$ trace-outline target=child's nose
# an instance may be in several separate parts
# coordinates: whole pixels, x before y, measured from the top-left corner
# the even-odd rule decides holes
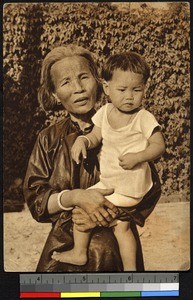
[[[132,100],[133,98],[133,92],[131,91],[127,91],[127,96],[126,94],[127,99],[131,100],[130,99]]]

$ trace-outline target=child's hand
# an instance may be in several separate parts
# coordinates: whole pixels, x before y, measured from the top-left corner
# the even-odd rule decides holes
[[[128,170],[133,169],[139,162],[137,153],[128,153],[124,155],[121,155],[119,158],[119,164],[123,169]]]
[[[77,138],[73,146],[72,145],[71,153],[73,160],[78,164],[80,163],[80,159],[81,153],[84,160],[87,156],[87,152],[86,150],[85,139],[80,137],[78,138]]]

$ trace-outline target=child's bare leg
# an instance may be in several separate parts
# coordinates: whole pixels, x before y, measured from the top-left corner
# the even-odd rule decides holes
[[[76,265],[82,265],[86,264],[87,260],[87,252],[89,241],[90,235],[90,231],[88,232],[81,232],[76,229],[76,225],[74,225],[73,228],[74,248],[68,251],[60,252],[53,252],[52,259],[54,259],[61,262],[68,263]]]
[[[136,245],[136,241],[133,234],[132,230],[130,228],[130,223],[128,222],[119,222],[114,228],[114,233],[119,245],[119,248],[123,264],[124,270],[125,271],[136,271],[136,249],[137,249]]]

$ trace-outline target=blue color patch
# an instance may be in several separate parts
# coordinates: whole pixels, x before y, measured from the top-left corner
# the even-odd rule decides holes
[[[179,296],[179,291],[175,290],[176,291],[142,291],[141,294],[142,297],[146,297],[157,296]]]

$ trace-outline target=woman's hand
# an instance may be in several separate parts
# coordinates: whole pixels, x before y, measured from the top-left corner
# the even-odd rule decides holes
[[[124,155],[121,155],[119,158],[119,164],[123,169],[128,170],[133,169],[139,162],[138,156],[137,153],[128,153]]]
[[[75,207],[72,212],[72,220],[75,225],[77,225],[77,229],[78,231],[82,231],[84,232],[94,228],[100,224],[98,224],[92,221],[88,214],[81,208],[79,207]]]
[[[94,228],[97,226],[101,226],[101,224],[97,221],[98,222],[93,222],[89,216],[83,209],[79,207],[75,207],[72,212],[72,220],[75,225],[77,225],[77,229],[78,231],[82,231],[84,232]],[[111,217],[113,216],[109,216],[109,222],[111,222],[115,219]],[[107,225],[108,227],[108,224]]]
[[[78,189],[80,190],[73,190],[73,197],[74,205],[77,206],[81,207],[82,209],[86,211],[90,218],[95,224],[99,224],[103,226],[107,226],[112,220],[116,218],[116,216],[118,213],[118,209],[110,202],[104,197],[113,193],[113,189],[96,189],[84,190]]]

